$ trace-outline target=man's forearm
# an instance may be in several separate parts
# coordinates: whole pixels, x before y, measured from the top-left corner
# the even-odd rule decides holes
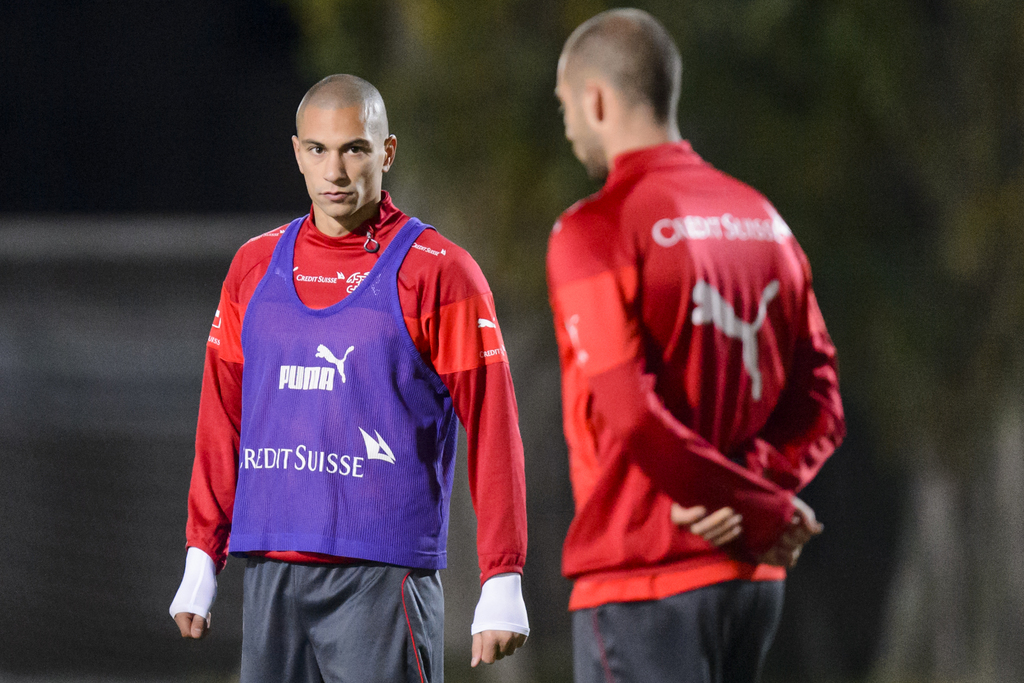
[[[208,347],[204,375],[196,437],[196,450],[189,493],[186,538],[189,546],[200,548],[210,556],[219,570],[225,564],[237,479],[238,426],[241,412],[241,385],[242,365],[221,360],[216,351]]]
[[[707,441],[674,418],[654,392],[652,379],[643,375],[639,361],[631,364],[624,364],[590,379],[595,417],[625,451],[629,459],[644,471],[656,487],[684,506],[701,505],[710,511],[729,506],[744,518],[744,533],[738,541],[753,557],[759,555],[773,546],[792,517],[793,507],[790,495],[771,482],[730,461]]]

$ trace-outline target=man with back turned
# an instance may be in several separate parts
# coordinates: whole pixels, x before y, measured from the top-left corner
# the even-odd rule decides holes
[[[566,136],[591,177],[604,180],[602,190],[566,211],[555,226],[549,242],[548,279],[562,372],[564,422],[576,510],[563,550],[563,573],[575,582],[571,597],[576,682],[619,681],[751,682],[757,680],[781,614],[785,568],[794,565],[804,543],[823,529],[810,508],[795,496],[841,442],[845,429],[832,344],[814,296],[808,262],[786,224],[762,194],[706,164],[680,136],[676,120],[681,70],[679,51],[665,28],[645,11],[626,9],[600,13],[577,28],[566,42],[558,64],[556,94],[562,105]]]

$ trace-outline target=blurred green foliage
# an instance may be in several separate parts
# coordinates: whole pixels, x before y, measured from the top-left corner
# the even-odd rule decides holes
[[[1018,0],[754,0],[665,0],[637,3],[665,22],[685,57],[681,129],[706,160],[761,189],[780,209],[812,259],[818,295],[840,353],[846,401],[862,409],[885,452],[919,457],[924,443],[943,466],[967,473],[997,406],[1021,384],[1024,328],[1024,6]],[[544,253],[548,230],[561,210],[596,189],[570,155],[553,95],[555,64],[563,41],[577,24],[610,5],[601,1],[545,2],[538,0],[286,0],[302,33],[301,62],[311,81],[333,72],[354,72],[376,84],[384,96],[401,151],[388,186],[398,189],[398,204],[434,223],[476,255],[502,304],[533,311],[544,306]]]

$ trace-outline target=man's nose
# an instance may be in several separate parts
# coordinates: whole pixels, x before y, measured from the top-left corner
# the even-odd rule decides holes
[[[347,174],[341,153],[332,153],[329,157],[325,169],[325,179],[331,182],[339,182],[343,183],[347,182]]]

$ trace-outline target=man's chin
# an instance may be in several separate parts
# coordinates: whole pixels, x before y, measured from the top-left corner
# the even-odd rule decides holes
[[[591,179],[603,182],[607,178],[608,172],[608,165],[603,155],[597,145],[593,146],[576,143],[573,146],[573,153],[583,166],[587,174]]]
[[[332,204],[325,207],[321,207],[325,214],[329,217],[350,230],[354,230],[364,222],[372,218],[375,214],[377,204],[364,203],[359,205],[358,204]]]
[[[319,205],[324,214],[335,220],[342,221],[356,212],[357,207],[349,204],[341,203],[327,203]]]
[[[603,182],[607,179],[609,170],[607,165],[603,159],[591,158],[581,160],[587,174],[592,180]]]

